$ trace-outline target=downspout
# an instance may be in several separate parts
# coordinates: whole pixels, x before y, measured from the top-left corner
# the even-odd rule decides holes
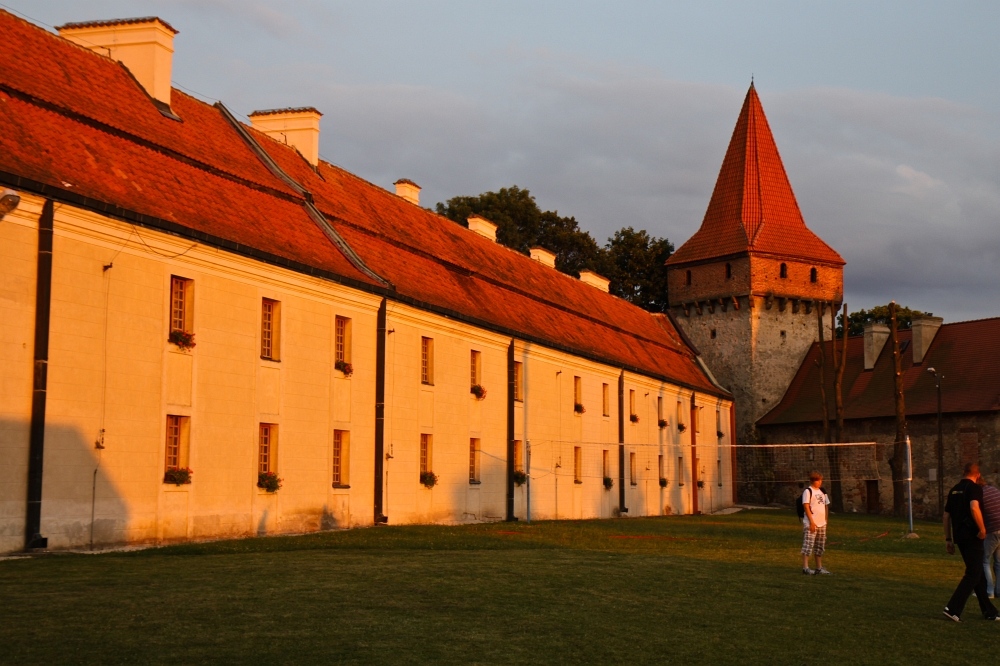
[[[691,396],[690,417],[691,456],[692,474],[692,514],[697,516],[700,512],[699,508],[698,485],[698,471],[697,442],[697,429],[699,424],[697,418],[696,394],[693,391]]]
[[[514,339],[511,339],[507,353],[507,463],[506,486],[506,521],[516,521],[515,510],[515,486],[513,477],[515,469],[515,446],[514,442],[515,434],[515,348]]]
[[[736,431],[735,408],[735,402],[730,403],[730,437],[731,459],[732,502],[735,504],[738,500],[737,471],[737,448]]]
[[[380,303],[377,318],[375,389],[374,490],[374,521],[375,525],[388,522],[388,517],[383,513],[384,475],[385,448],[384,444],[385,422],[385,392],[387,301],[384,297]]]
[[[618,458],[619,466],[619,513],[624,514],[629,511],[625,504],[625,448],[624,444],[625,440],[624,421],[624,369],[620,373],[618,385],[618,430],[619,452]]]
[[[37,262],[33,386],[30,431],[25,537],[25,551],[47,548],[47,540],[40,532],[42,501],[45,425],[52,274],[53,229],[54,225],[54,206],[52,200],[46,200],[39,220]]]

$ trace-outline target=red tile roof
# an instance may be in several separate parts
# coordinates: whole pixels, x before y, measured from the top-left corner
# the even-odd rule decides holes
[[[841,265],[845,263],[840,255],[806,227],[783,165],[757,93],[751,83],[722,165],[710,202],[700,229],[669,258],[667,265],[683,264],[732,255],[751,253],[772,255],[807,261]]]
[[[30,180],[40,188],[89,199],[99,211],[114,206],[159,220],[153,226],[178,225],[196,238],[218,238],[226,246],[261,251],[427,309],[711,393],[724,396],[699,367],[693,353],[671,323],[495,243],[323,161],[315,171],[296,151],[250,128],[245,129],[278,165],[311,195],[331,225],[368,266],[393,284],[388,290],[362,273],[307,215],[300,190],[273,174],[219,110],[174,90],[171,103],[181,122],[163,117],[123,66],[0,11],[0,160],[0,178]]]
[[[899,332],[902,360],[905,406],[908,415],[936,415],[937,395],[934,376],[926,370],[932,367],[942,375],[942,406],[945,413],[1000,411],[1000,318],[944,324],[938,331],[921,364],[915,366],[912,361],[911,330]],[[844,377],[845,419],[895,418],[894,375],[891,341],[887,341],[873,369],[864,371],[863,336],[848,339],[848,359]],[[780,403],[757,422],[762,426],[821,421],[822,405],[819,394],[818,343],[814,343]],[[831,343],[826,342],[826,382],[831,417],[833,413],[833,387]]]

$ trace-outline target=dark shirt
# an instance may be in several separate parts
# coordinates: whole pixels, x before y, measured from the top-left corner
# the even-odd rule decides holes
[[[989,533],[1000,531],[1000,490],[993,486],[983,486],[983,503],[981,507],[983,511],[986,530]]]
[[[971,501],[977,500],[981,509],[983,502],[983,488],[971,480],[963,478],[960,482],[953,487],[949,492],[945,510],[950,515],[954,541],[959,542],[978,538],[979,529],[974,520],[970,507]]]

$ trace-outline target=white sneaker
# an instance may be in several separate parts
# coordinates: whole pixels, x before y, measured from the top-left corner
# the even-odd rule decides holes
[[[812,569],[808,568],[803,568],[802,573],[805,575],[813,575],[817,572]]]
[[[820,567],[822,568],[816,570],[814,574],[823,575],[831,575],[832,573],[824,567]]]

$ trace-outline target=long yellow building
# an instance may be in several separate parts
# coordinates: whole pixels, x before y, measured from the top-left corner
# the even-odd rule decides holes
[[[651,314],[607,293],[608,281],[590,272],[576,279],[555,270],[553,254],[539,247],[526,257],[496,243],[496,226],[475,217],[464,228],[419,206],[419,187],[402,179],[388,192],[318,158],[320,112],[310,108],[253,112],[243,125],[222,104],[208,105],[170,87],[173,27],[157,18],[67,24],[56,35],[0,11],[0,390],[0,552],[42,548],[74,548],[295,532],[389,523],[477,521],[655,515],[713,510],[733,503],[732,402],[668,316]]]

